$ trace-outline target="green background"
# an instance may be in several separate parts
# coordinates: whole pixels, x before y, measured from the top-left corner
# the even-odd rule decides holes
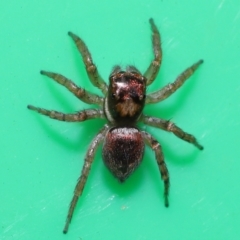
[[[108,239],[238,239],[240,232],[240,191],[239,187],[240,151],[239,143],[240,123],[240,5],[239,0],[185,1],[134,0],[128,1],[49,1],[9,0],[0,2],[0,49],[0,112],[1,116],[0,133],[0,190],[1,194],[0,215],[0,239]],[[202,152],[171,134],[149,127],[143,128],[151,133],[161,142],[171,178],[170,207],[165,209],[162,196],[163,188],[153,153],[147,148],[142,165],[128,180],[125,184],[120,184],[111,175],[102,163],[100,150],[98,151],[83,195],[78,205],[67,235],[63,235],[62,231],[75,184],[81,170],[85,153],[90,142],[104,122],[103,120],[94,120],[82,123],[67,123],[55,121],[26,110],[27,104],[44,107],[70,113],[88,107],[50,79],[39,74],[40,69],[58,72],[72,79],[78,84],[95,93],[101,93],[90,84],[80,57],[72,41],[66,34],[70,30],[82,37],[87,44],[102,76],[107,80],[112,67],[116,64],[133,64],[143,73],[153,57],[150,37],[151,33],[148,18],[153,17],[162,35],[163,61],[157,80],[148,88],[149,93],[174,80],[178,74],[193,63],[202,58],[205,62],[183,88],[164,102],[146,107],[145,113],[171,120],[188,132],[194,134],[205,148]]]

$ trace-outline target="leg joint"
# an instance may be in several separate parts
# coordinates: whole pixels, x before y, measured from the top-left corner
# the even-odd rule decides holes
[[[87,68],[87,72],[91,74],[95,73],[96,71],[96,66],[92,64],[86,67]]]

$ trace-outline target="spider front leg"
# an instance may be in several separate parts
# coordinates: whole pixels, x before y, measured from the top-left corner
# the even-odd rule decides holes
[[[154,59],[151,63],[146,72],[144,73],[144,77],[146,77],[147,81],[147,83],[145,84],[149,85],[154,81],[157,75],[160,68],[161,63],[162,59],[162,54],[161,43],[160,34],[155,24],[153,19],[151,18],[149,21],[151,26],[152,32],[152,42],[154,54]]]
[[[93,85],[97,87],[102,91],[105,96],[108,90],[107,84],[104,81],[98,72],[97,68],[93,62],[92,59],[91,55],[86,45],[83,40],[76,35],[71,32],[68,32],[68,34],[74,41],[81,55],[83,60],[89,77]]]
[[[80,178],[78,180],[74,191],[74,195],[70,204],[65,226],[63,232],[64,233],[66,234],[68,230],[69,225],[71,221],[73,213],[79,197],[80,197],[82,193],[89,174],[92,163],[97,149],[99,145],[100,145],[104,138],[108,129],[108,125],[104,126],[93,140],[90,145],[86,155],[85,158]]]
[[[51,110],[47,110],[42,108],[39,108],[31,105],[27,105],[28,109],[35,111],[41,114],[57,120],[69,122],[79,122],[89,120],[89,119],[100,118],[104,119],[105,117],[103,111],[98,109],[89,109],[77,112],[78,113],[72,114],[66,114],[59,112]]]
[[[146,104],[159,102],[162,101],[170,96],[184,84],[184,83],[196,70],[203,62],[203,60],[200,60],[194,64],[190,67],[186,69],[183,73],[180,74],[174,82],[167,85],[161,89],[146,96]]]
[[[169,191],[170,182],[169,179],[169,175],[167,167],[164,161],[164,157],[162,151],[161,146],[157,140],[151,135],[148,133],[144,131],[141,131],[143,137],[146,143],[155,153],[155,155],[159,169],[160,173],[161,173],[161,177],[164,182],[164,192],[165,206],[168,207],[169,205],[168,197]]]
[[[194,136],[185,132],[180,128],[176,126],[173,122],[170,121],[144,115],[141,116],[141,121],[146,124],[155,127],[160,128],[166,131],[171,132],[181,139],[190,143],[191,143],[196,146],[199,150],[203,150],[203,146],[199,144]]]
[[[89,92],[82,88],[77,86],[75,83],[63,76],[63,75],[51,72],[43,71],[44,70],[40,71],[41,74],[47,76],[55,81],[61,85],[65,87],[71,92],[78,98],[84,102],[86,103],[93,104],[97,104],[101,106],[102,106],[103,102],[103,98],[95,94]]]

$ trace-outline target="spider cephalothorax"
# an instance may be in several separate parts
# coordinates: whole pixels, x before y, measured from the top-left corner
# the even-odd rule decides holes
[[[155,138],[145,131],[138,128],[137,122],[141,122],[154,127],[170,132],[185,141],[191,143],[201,150],[203,149],[194,136],[185,132],[171,121],[145,115],[142,112],[145,104],[156,103],[162,101],[172,95],[190,77],[203,61],[200,60],[180,74],[174,82],[167,85],[161,89],[146,95],[146,86],[150,85],[155,79],[159,70],[162,59],[162,55],[160,35],[158,30],[152,18],[150,20],[152,31],[152,41],[154,53],[154,58],[143,75],[135,67],[131,66],[127,67],[126,71],[122,71],[119,66],[114,67],[109,79],[109,87],[105,82],[100,75],[93,61],[90,53],[86,45],[81,38],[70,32],[69,35],[74,41],[83,59],[90,81],[103,92],[103,97],[83,89],[62,75],[53,72],[41,71],[40,73],[49,77],[58,83],[64,86],[78,98],[85,103],[98,105],[99,109],[90,109],[84,110],[71,114],[65,114],[60,112],[48,110],[28,105],[29,109],[58,120],[72,122],[79,122],[97,118],[107,119],[107,123],[99,132],[92,141],[86,154],[82,171],[75,188],[74,193],[69,209],[65,226],[63,232],[66,233],[79,197],[82,193],[84,187],[98,146],[103,142],[103,147],[102,156],[105,164],[114,176],[122,182],[135,170],[142,160],[145,143],[154,151],[157,163],[164,185],[164,199],[166,208],[169,204],[168,199],[169,188],[170,184],[168,171],[164,159],[161,146]]]
[[[134,123],[139,117],[143,109],[145,101],[146,85],[146,78],[140,74],[140,73],[136,68],[132,67],[128,67],[126,71],[121,71],[120,67],[116,66],[109,78],[109,86],[108,93],[107,97],[105,101],[105,107],[104,109],[108,120],[117,124],[126,125]]]

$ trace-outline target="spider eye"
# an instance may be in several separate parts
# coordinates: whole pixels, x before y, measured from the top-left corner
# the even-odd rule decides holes
[[[125,95],[124,92],[119,92],[118,97],[120,99],[124,98]]]
[[[121,94],[113,93],[112,92],[111,97],[113,100],[119,100],[120,97],[121,99]]]
[[[139,95],[136,93],[132,93],[131,96],[135,101],[141,101],[145,100],[146,96],[145,94],[141,95]]]

